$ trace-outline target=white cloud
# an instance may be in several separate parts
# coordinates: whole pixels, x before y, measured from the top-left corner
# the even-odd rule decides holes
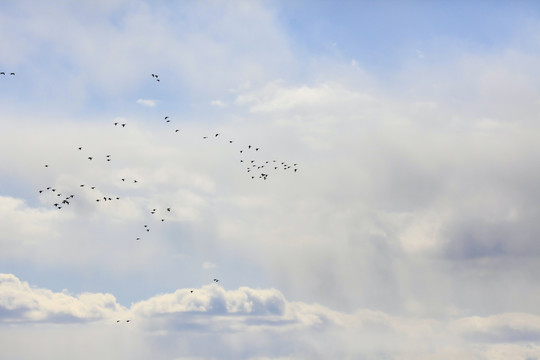
[[[208,270],[211,269],[216,268],[217,265],[211,262],[205,261],[204,263],[203,261],[202,267],[204,270]]]
[[[151,107],[155,107],[156,105],[156,100],[146,99],[139,99],[138,98],[137,103],[142,105],[144,106]]]
[[[111,294],[86,293],[76,296],[33,287],[9,274],[1,274],[0,279],[0,342],[4,355],[18,354],[17,358],[26,359],[38,355],[47,360],[81,350],[79,346],[55,346],[59,337],[68,344],[88,343],[89,335],[95,344],[87,349],[84,356],[99,356],[106,360],[129,354],[133,359],[142,359],[151,354],[153,358],[169,358],[266,359],[326,358],[330,356],[371,358],[438,359],[458,357],[466,359],[487,358],[503,359],[511,354],[517,358],[540,356],[540,347],[534,345],[540,335],[540,322],[536,315],[521,313],[506,313],[485,317],[469,317],[441,319],[395,316],[376,311],[358,310],[352,313],[337,312],[320,305],[287,301],[281,293],[274,289],[252,289],[245,287],[234,290],[226,290],[217,285],[208,285],[191,292],[185,288],[135,303],[128,309],[120,306]],[[39,334],[28,323],[41,322]],[[25,346],[25,338],[41,346]]]
[[[65,322],[98,320],[111,317],[127,310],[119,305],[111,294],[85,293],[75,296],[64,293],[56,293],[46,289],[33,288],[27,283],[10,274],[0,274],[0,305],[3,313],[0,320],[4,322],[38,321],[45,322]]]
[[[214,100],[209,103],[213,106],[218,107],[222,107],[220,108],[227,107],[227,104],[220,100]]]

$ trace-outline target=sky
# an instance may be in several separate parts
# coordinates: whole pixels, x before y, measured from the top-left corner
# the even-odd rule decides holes
[[[10,359],[242,359],[259,360],[328,359],[540,359],[540,245],[539,241],[540,167],[536,157],[540,150],[540,4],[530,1],[228,1],[58,0],[45,2],[0,0],[0,83],[0,355]]]

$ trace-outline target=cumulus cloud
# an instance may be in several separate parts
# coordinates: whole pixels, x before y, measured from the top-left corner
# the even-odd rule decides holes
[[[53,346],[49,341],[58,336],[77,344],[92,333],[97,345],[88,350],[92,353],[103,353],[103,359],[112,359],[120,354],[133,354],[133,358],[141,359],[151,352],[155,358],[175,356],[183,358],[249,359],[326,358],[333,355],[372,358],[383,356],[390,358],[420,359],[445,358],[456,356],[467,359],[480,358],[502,358],[512,352],[518,356],[539,356],[540,349],[535,343],[540,333],[539,316],[522,313],[506,313],[485,317],[470,317],[442,319],[397,316],[376,311],[360,309],[351,313],[338,312],[317,304],[288,301],[277,289],[255,289],[244,287],[229,291],[215,284],[193,290],[179,289],[174,292],[160,294],[133,304],[128,308],[119,305],[112,294],[88,293],[76,295],[33,287],[10,274],[1,274],[0,279],[0,333],[4,334],[1,343],[5,354],[19,354],[19,358],[29,358],[36,347],[23,347],[22,343],[7,341],[23,330],[32,338],[37,335],[25,324],[39,322],[46,331],[38,341],[43,359],[53,359],[71,348]],[[105,355],[110,350],[107,338],[118,339],[121,335],[126,341],[117,342],[116,354]],[[59,322],[74,324],[65,328],[51,327]],[[209,340],[214,346],[207,347]]]
[[[12,274],[0,274],[0,292],[1,296],[0,303],[1,313],[0,318],[2,322],[21,322],[25,321],[36,322],[58,322],[91,321],[104,319],[125,311],[126,309],[117,303],[115,298],[111,294],[93,293],[85,293],[75,296],[65,293],[56,293],[47,289],[33,288],[26,282],[21,281]]]

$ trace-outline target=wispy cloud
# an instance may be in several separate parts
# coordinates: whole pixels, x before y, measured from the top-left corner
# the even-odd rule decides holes
[[[142,105],[144,106],[151,107],[155,107],[157,102],[155,101],[157,100],[145,99],[139,99],[138,98],[137,103]]]
[[[211,100],[211,105],[217,107],[227,107],[227,104],[220,100],[213,100],[212,102]]]

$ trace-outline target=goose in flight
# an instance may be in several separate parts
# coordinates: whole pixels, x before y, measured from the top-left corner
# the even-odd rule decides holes
[[[10,75],[14,76],[16,74],[13,72],[11,72]]]

